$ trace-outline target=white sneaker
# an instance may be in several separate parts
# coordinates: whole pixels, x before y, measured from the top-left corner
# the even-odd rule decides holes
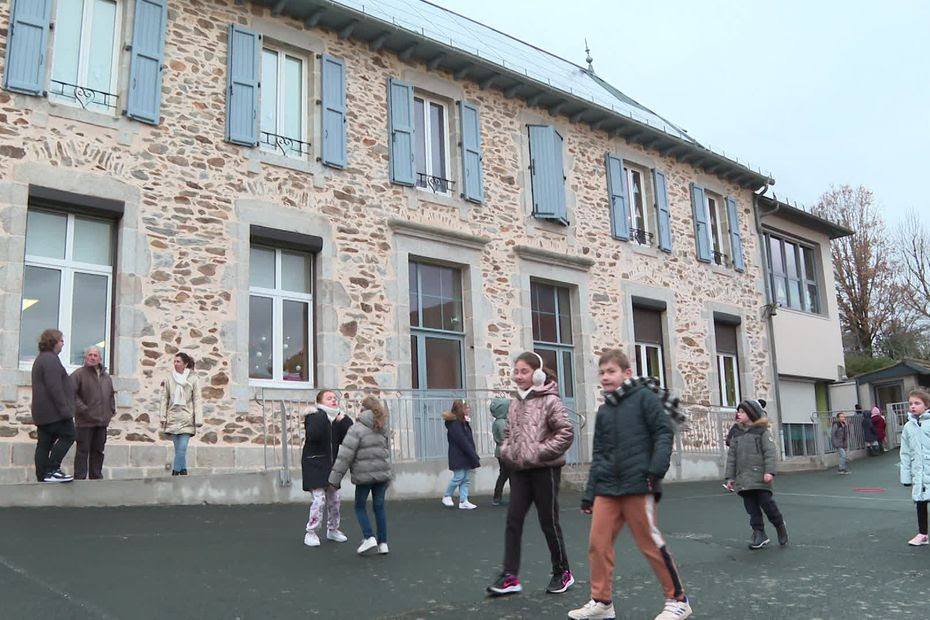
[[[692,610],[688,600],[682,601],[678,601],[674,599],[667,599],[663,610],[656,616],[654,620],[682,620],[692,615]]]
[[[581,608],[573,610],[568,613],[568,617],[574,620],[582,620],[586,619],[597,620],[615,620],[616,616],[613,604],[611,603],[606,605],[592,599]]]
[[[370,550],[376,548],[378,545],[376,538],[372,536],[372,537],[365,538],[357,549],[357,554],[364,554]]]
[[[326,538],[331,541],[336,542],[342,543],[347,541],[346,535],[336,528],[335,530],[327,530]]]
[[[444,506],[449,507],[454,507],[454,503],[452,497],[450,496],[444,496],[441,501]]]
[[[389,548],[387,543],[380,543],[378,546],[378,553],[381,554],[388,554],[389,552]]]
[[[311,547],[317,547],[321,545],[320,540],[317,534],[313,531],[309,531],[305,533],[304,542],[305,545]]]
[[[472,510],[478,507],[476,505],[472,503],[467,500],[463,500],[465,501],[460,501],[459,505],[459,509],[466,510]]]

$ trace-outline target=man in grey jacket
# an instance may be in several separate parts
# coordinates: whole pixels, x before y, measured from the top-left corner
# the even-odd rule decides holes
[[[845,413],[839,413],[832,427],[832,445],[837,450],[838,456],[838,474],[850,474],[847,465],[848,429]]]
[[[31,409],[33,422],[37,425],[37,445],[35,455],[36,479],[41,482],[71,482],[74,478],[61,471],[61,462],[74,442],[75,436],[74,417],[75,403],[73,386],[59,356],[64,344],[63,333],[56,329],[46,329],[39,338],[38,347],[39,353],[32,366],[32,398]]]
[[[74,463],[74,478],[81,480],[88,478],[88,467],[90,479],[103,479],[102,470],[108,425],[115,413],[115,397],[112,381],[101,361],[100,350],[96,347],[88,347],[85,352],[83,366],[72,373],[71,378],[75,391],[76,406],[75,413],[75,422],[77,429],[77,446]]]

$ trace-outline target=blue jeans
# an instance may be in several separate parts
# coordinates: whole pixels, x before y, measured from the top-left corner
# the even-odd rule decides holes
[[[366,508],[369,492],[372,496],[372,501],[377,530],[377,543],[387,543],[387,531],[385,507],[384,505],[387,482],[381,482],[372,484],[360,484],[356,486],[355,495],[355,512],[364,538],[369,538],[373,536],[372,528]]]
[[[453,474],[445,492],[445,496],[452,496],[456,488],[459,487],[459,494],[460,502],[465,502],[468,500],[469,484],[469,470],[463,469],[459,469],[457,470],[453,470]]]
[[[191,435],[187,434],[173,434],[172,439],[175,451],[175,455],[173,465],[173,471],[187,470],[186,461],[186,456],[188,445]]]
[[[837,448],[838,456],[838,471],[847,471],[847,452],[845,448]]]

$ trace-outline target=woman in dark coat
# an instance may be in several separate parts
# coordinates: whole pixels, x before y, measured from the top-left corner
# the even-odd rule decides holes
[[[344,542],[348,539],[340,530],[340,490],[327,484],[339,448],[353,421],[341,412],[336,394],[330,390],[321,390],[316,397],[317,404],[305,417],[305,441],[302,453],[302,467],[303,489],[312,493],[312,502],[305,530],[304,544],[313,547],[321,545],[317,530],[321,525],[324,504],[327,510],[327,539],[336,542]]]
[[[861,412],[862,418],[861,423],[863,435],[863,439],[868,453],[871,456],[877,456],[880,452],[878,448],[878,437],[876,433],[875,428],[872,422],[870,414],[867,412]]]
[[[470,425],[470,407],[462,400],[454,400],[451,411],[442,413],[447,428],[449,469],[453,471],[453,475],[448,485],[442,500],[443,505],[451,508],[454,504],[452,496],[457,487],[459,490],[459,509],[470,510],[478,506],[468,501],[469,479],[470,470],[480,467],[480,460],[477,453]]]

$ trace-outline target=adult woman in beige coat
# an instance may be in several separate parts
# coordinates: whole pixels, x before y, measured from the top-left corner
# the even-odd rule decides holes
[[[172,475],[187,475],[186,460],[187,449],[190,438],[202,424],[202,406],[199,382],[194,372],[194,361],[187,353],[180,352],[175,355],[173,362],[173,372],[162,381],[160,391],[160,414],[164,433],[171,435],[175,451]]]

